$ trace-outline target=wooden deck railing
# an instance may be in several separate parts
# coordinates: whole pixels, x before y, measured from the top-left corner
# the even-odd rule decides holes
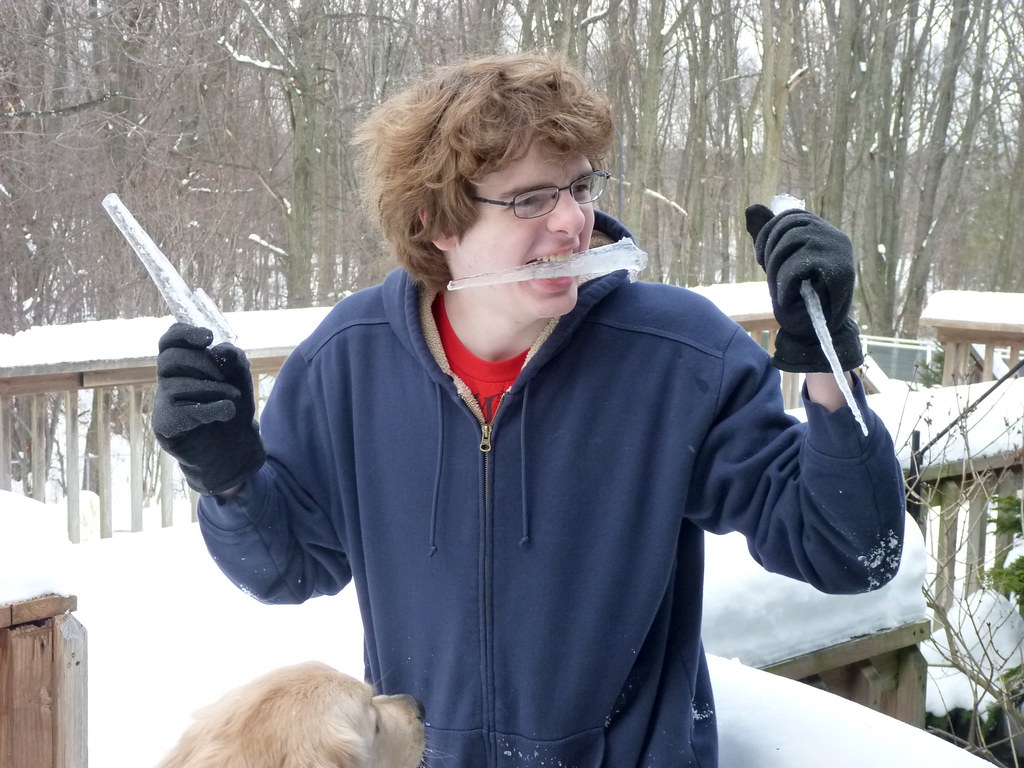
[[[929,297],[920,319],[921,330],[932,329],[944,351],[943,385],[961,384],[997,379],[997,355],[1005,351],[1004,367],[1013,367],[1024,352],[1024,294],[1010,293],[963,291],[939,291]]]

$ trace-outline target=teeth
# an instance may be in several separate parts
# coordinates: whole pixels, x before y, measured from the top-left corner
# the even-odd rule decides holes
[[[567,260],[571,257],[572,253],[563,253],[561,254],[556,254],[541,258],[540,261],[548,262],[563,261]]]

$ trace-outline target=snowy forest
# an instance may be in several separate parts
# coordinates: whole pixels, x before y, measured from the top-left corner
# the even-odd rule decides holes
[[[858,320],[868,334],[914,337],[926,295],[944,288],[1021,291],[1024,285],[1018,252],[1024,220],[1018,213],[1024,184],[1024,59],[1022,3],[990,0],[653,0],[80,0],[0,3],[0,249],[8,276],[0,295],[0,332],[13,333],[31,326],[163,313],[159,297],[99,205],[104,195],[116,191],[193,285],[201,286],[227,311],[331,304],[347,291],[378,281],[392,264],[359,209],[359,175],[348,144],[355,124],[379,101],[429,66],[479,52],[544,49],[562,52],[609,95],[620,137],[607,165],[614,184],[600,205],[626,222],[653,258],[647,277],[690,286],[757,279],[742,212],[746,205],[786,190],[853,235],[859,267]]]

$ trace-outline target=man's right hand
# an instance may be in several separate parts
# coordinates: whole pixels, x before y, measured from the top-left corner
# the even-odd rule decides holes
[[[158,444],[177,460],[189,485],[200,493],[211,495],[225,492],[238,486],[261,467],[267,457],[255,419],[255,403],[248,359],[239,347],[225,343],[209,348],[213,335],[209,329],[176,322],[160,339],[157,361],[157,388],[151,422]]]

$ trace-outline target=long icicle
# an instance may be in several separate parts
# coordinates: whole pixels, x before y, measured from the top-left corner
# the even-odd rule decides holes
[[[808,310],[816,336],[830,366],[833,375],[847,404],[850,408],[864,435],[868,436],[868,428],[857,403],[854,398],[846,377],[840,365],[824,315],[820,300],[809,280],[804,279],[800,287],[800,294]],[[804,210],[804,201],[784,193],[773,197],[771,203],[771,211],[777,215],[785,210],[796,209]]]

